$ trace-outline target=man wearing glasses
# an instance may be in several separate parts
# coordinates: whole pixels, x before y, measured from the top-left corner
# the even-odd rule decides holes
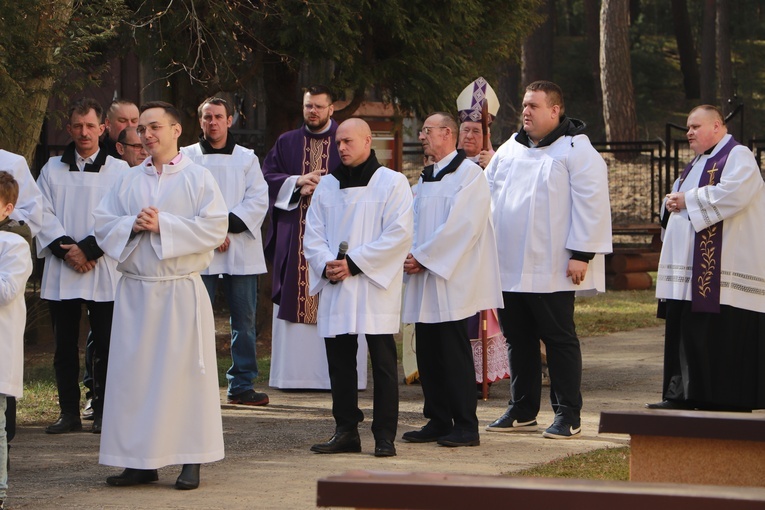
[[[117,138],[116,149],[122,159],[128,163],[132,167],[140,165],[145,160],[148,155],[140,140],[135,127],[129,126],[122,130]]]
[[[425,168],[414,192],[414,239],[411,251],[403,266],[407,274],[402,321],[415,324],[417,362],[424,398],[424,415],[429,421],[420,430],[405,432],[401,439],[414,443],[434,442],[449,447],[478,446],[480,442],[476,412],[475,375],[468,329],[468,319],[480,311],[502,306],[496,244],[490,216],[490,196],[488,184],[481,168],[466,158],[464,152],[455,150],[457,139],[457,123],[449,113],[434,113],[426,119],[419,136],[426,156],[431,156],[435,163]]]
[[[130,127],[134,128],[137,126],[139,117],[139,110],[136,104],[131,101],[123,99],[117,99],[112,102],[107,110],[104,123],[106,134],[103,141],[108,152],[108,154],[118,159],[122,159],[122,155],[117,146],[119,136],[124,129]]]
[[[178,139],[182,131],[179,112],[170,104],[157,101],[142,105],[137,130],[150,157],[111,188],[94,212],[96,237],[104,251],[119,261],[120,280],[115,299],[112,360],[107,387],[107,398],[113,401],[105,407],[99,462],[106,465],[125,467],[123,473],[106,478],[109,485],[124,486],[150,483],[158,479],[157,469],[170,464],[182,464],[183,468],[175,484],[178,489],[198,488],[200,464],[223,459],[224,453],[212,307],[200,275],[213,259],[213,251],[225,242],[228,219],[226,203],[211,173],[178,151]]]
[[[317,330],[318,296],[309,295],[308,267],[303,251],[303,239],[306,216],[312,195],[322,176],[335,169],[341,163],[334,140],[338,124],[332,118],[334,96],[329,88],[320,85],[308,88],[303,97],[303,127],[281,135],[266,157],[262,166],[263,174],[269,187],[269,208],[271,222],[264,254],[272,263],[273,270],[272,285],[273,317],[270,386],[283,389],[331,389],[324,341]],[[358,387],[365,390],[367,377],[367,346],[363,341],[358,348]]]

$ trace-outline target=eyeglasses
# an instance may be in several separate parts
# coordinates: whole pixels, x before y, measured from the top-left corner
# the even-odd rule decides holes
[[[327,105],[321,106],[323,105],[309,104],[305,104],[303,107],[305,111],[310,111],[315,109],[316,111],[321,112],[325,110],[330,106],[332,105]]]
[[[474,128],[464,127],[460,129],[460,132],[464,134],[472,134],[475,136],[481,136],[483,133],[482,129],[476,128]]]
[[[419,133],[422,134],[424,133],[427,136],[429,136],[431,131],[434,129],[444,129],[448,127],[446,126],[423,126]]]
[[[136,127],[136,131],[139,136],[144,136],[147,131],[152,133],[160,130],[167,126],[154,123],[145,126],[141,125]],[[176,125],[178,123],[172,123],[168,126]]]
[[[127,147],[131,147],[139,150],[144,148],[142,144],[138,143],[139,144],[132,144],[119,142],[124,146]]]

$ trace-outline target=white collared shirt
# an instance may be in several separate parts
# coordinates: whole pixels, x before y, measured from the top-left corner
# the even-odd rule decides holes
[[[457,155],[456,149],[450,153],[439,161],[433,164],[433,177],[437,176],[439,172],[446,168]]]

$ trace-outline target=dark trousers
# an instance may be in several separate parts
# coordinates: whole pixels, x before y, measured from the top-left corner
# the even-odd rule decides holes
[[[416,356],[420,379],[424,397],[424,416],[436,427],[444,432],[456,429],[474,433],[478,433],[477,405],[474,362],[468,332],[468,318],[460,320],[440,323],[416,323]]]
[[[55,346],[54,365],[61,412],[65,414],[79,415],[80,401],[80,370],[78,342],[79,338],[81,313],[83,303],[87,308],[93,346],[93,361],[91,369],[94,381],[92,406],[96,415],[102,415],[105,389],[113,308],[113,302],[98,302],[79,299],[57,301],[48,301],[53,322]]]
[[[497,311],[507,341],[511,376],[511,399],[509,403],[517,420],[522,421],[535,419],[540,409],[541,391],[541,359],[539,339],[545,343],[550,380],[550,399],[555,415],[563,417],[573,424],[578,424],[582,405],[581,387],[582,365],[581,350],[574,323],[574,309],[575,293],[569,291],[543,294],[503,292],[504,308]]]
[[[393,441],[396,435],[398,416],[398,381],[397,358],[395,342],[391,333],[381,335],[365,335],[371,359],[374,389],[373,400],[373,422],[371,428],[375,439]],[[357,362],[358,334],[347,334],[325,339],[333,404],[332,410],[338,432],[345,432],[355,430],[364,417],[358,406]]]
[[[699,409],[729,411],[748,411],[765,407],[765,329],[765,314],[726,305],[721,305],[719,313],[692,312],[692,301],[666,300],[666,319],[663,397],[670,400],[683,400]]]

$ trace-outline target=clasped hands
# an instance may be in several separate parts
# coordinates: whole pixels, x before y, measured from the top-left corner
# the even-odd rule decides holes
[[[674,192],[666,195],[666,207],[669,212],[677,212],[681,210],[686,208],[685,199],[685,192]]]
[[[132,228],[133,232],[138,233],[143,231],[147,231],[156,233],[160,233],[159,216],[159,211],[155,206],[151,206],[142,209],[137,215]]]
[[[350,276],[350,270],[348,266],[347,260],[343,259],[338,260],[332,260],[326,263],[325,272],[328,279],[333,282],[340,282]]]
[[[88,260],[84,253],[77,244],[60,244],[61,249],[67,250],[64,260],[67,265],[74,270],[80,273],[85,273],[95,268],[97,260]]]

